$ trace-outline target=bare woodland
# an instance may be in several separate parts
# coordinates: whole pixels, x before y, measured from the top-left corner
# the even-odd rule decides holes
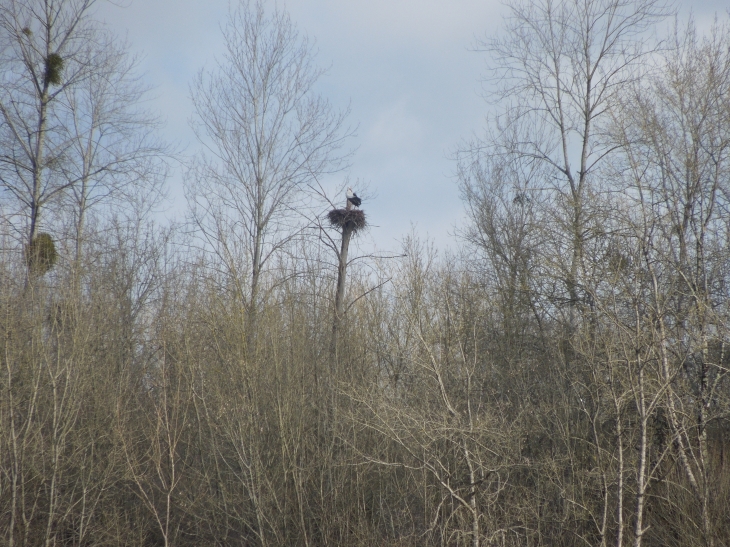
[[[454,255],[442,257],[414,234],[404,239],[400,258],[348,259],[348,244],[363,235],[325,222],[328,209],[345,206],[343,194],[327,204],[319,179],[347,168],[351,136],[346,117],[315,92],[320,71],[312,47],[286,13],[257,2],[234,3],[225,32],[226,55],[191,83],[195,128],[205,152],[186,162],[187,222],[178,226],[161,226],[151,212],[164,187],[172,150],[155,135],[159,120],[143,106],[147,92],[135,73],[135,58],[93,18],[94,0],[2,0],[0,18],[0,544],[11,546],[484,546],[730,546],[730,21],[725,14],[702,33],[658,0],[511,1],[502,31],[478,43],[487,61],[495,111],[482,136],[461,144],[454,160],[468,222]]]

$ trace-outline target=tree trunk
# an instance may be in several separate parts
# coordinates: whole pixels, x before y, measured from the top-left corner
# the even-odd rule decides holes
[[[351,222],[347,222],[343,228],[342,235],[341,249],[339,255],[338,273],[332,333],[331,347],[330,348],[333,368],[337,361],[338,355],[339,339],[341,331],[341,325],[345,312],[345,291],[348,259],[349,243],[353,232],[354,226]]]

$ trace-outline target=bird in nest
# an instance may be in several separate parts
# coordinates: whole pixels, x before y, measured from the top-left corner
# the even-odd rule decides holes
[[[359,198],[355,192],[353,192],[351,187],[348,187],[346,195],[347,199],[347,201],[353,205],[353,206],[358,207],[361,205],[361,198]]]

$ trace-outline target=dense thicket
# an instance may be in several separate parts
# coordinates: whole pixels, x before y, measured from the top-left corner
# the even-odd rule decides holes
[[[402,258],[351,262],[345,315],[337,318],[337,352],[332,354],[338,228],[328,228],[331,240],[294,218],[273,247],[266,268],[250,269],[256,244],[227,255],[186,230],[155,227],[134,198],[112,214],[95,205],[80,226],[74,200],[44,200],[43,233],[51,234],[57,257],[40,269],[28,259],[28,226],[41,220],[20,201],[2,201],[0,248],[0,543],[12,546],[60,545],[271,546],[287,545],[730,546],[730,379],[728,282],[730,274],[730,29],[719,24],[703,36],[688,24],[651,56],[638,52],[634,39],[662,16],[655,4],[596,0],[539,12],[537,2],[516,6],[505,40],[485,45],[506,54],[497,64],[512,100],[488,135],[459,152],[459,176],[469,220],[464,253],[442,258],[416,236],[405,238]],[[72,172],[73,154],[41,170],[49,184]],[[79,187],[79,178],[57,185],[59,197]],[[218,244],[248,235],[218,232]],[[124,186],[121,170],[113,187]]]

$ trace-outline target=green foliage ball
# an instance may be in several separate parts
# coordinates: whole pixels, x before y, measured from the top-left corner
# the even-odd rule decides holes
[[[26,261],[31,272],[37,275],[43,275],[52,269],[56,262],[58,257],[54,241],[50,234],[46,233],[39,233],[32,241],[26,250]]]
[[[52,53],[46,58],[45,67],[45,79],[47,84],[60,85],[61,83],[61,76],[64,65],[64,62],[62,57],[56,53]]]

